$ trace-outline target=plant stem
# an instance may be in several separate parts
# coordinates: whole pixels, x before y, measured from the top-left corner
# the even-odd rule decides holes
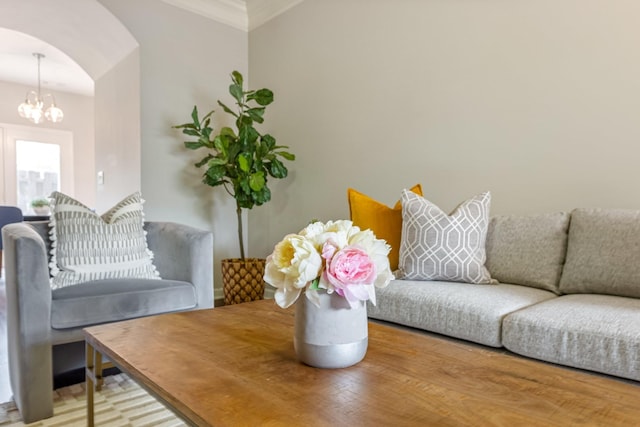
[[[238,232],[240,251],[242,261],[243,260],[245,259],[244,247],[243,238],[242,215],[242,208],[237,203],[236,215],[237,213]]]

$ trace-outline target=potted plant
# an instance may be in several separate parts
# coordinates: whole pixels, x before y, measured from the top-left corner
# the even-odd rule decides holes
[[[50,211],[49,207],[50,205],[49,200],[45,198],[37,198],[31,201],[31,206],[36,214],[39,215],[49,215]]]
[[[210,124],[214,109],[200,118],[196,105],[192,110],[190,122],[174,126],[193,139],[184,143],[185,147],[192,150],[204,149],[207,154],[194,165],[198,168],[204,168],[202,183],[212,187],[222,186],[236,201],[236,208],[240,259],[222,259],[223,288],[225,296],[225,304],[229,304],[263,298],[264,284],[263,278],[265,259],[245,258],[243,238],[242,209],[250,209],[268,202],[271,198],[271,192],[267,185],[269,177],[281,179],[288,175],[288,171],[282,160],[294,161],[296,156],[287,151],[288,147],[276,145],[276,140],[271,134],[261,134],[253,125],[263,123],[266,106],[272,103],[274,98],[272,91],[265,88],[257,90],[244,90],[243,76],[237,71],[233,71],[231,75],[232,83],[229,87],[229,92],[235,101],[236,108],[232,109],[218,100],[218,104],[224,112],[232,116],[234,120],[235,128],[223,127],[216,133]]]

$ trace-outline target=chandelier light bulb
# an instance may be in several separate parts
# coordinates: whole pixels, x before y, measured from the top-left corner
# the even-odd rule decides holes
[[[24,102],[19,105],[18,110],[20,117],[25,118],[29,118],[31,114],[31,111],[32,107],[28,102],[26,99]]]
[[[63,111],[54,104],[53,104],[48,108],[46,109],[45,114],[46,119],[54,123],[58,123],[62,121],[64,117],[64,115]]]
[[[44,117],[43,111],[40,108],[36,108],[31,110],[31,114],[30,115],[29,120],[36,124],[40,124],[43,121]]]

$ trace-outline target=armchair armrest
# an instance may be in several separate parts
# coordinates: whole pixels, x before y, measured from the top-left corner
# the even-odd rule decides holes
[[[25,223],[14,223],[1,228],[4,247],[7,302],[7,322],[9,361],[11,384],[15,399],[19,406],[26,401],[51,401],[50,391],[53,387],[51,374],[52,366],[52,357],[50,341],[52,296],[49,278],[48,259],[45,243],[42,238],[32,227]],[[41,416],[50,416],[52,411],[49,405],[42,405]]]
[[[147,233],[147,241],[149,248],[154,254],[154,264],[163,279],[187,281],[193,284],[196,288],[198,303],[198,308],[213,308],[213,232],[194,228],[186,225],[169,222],[156,222],[150,221],[145,223],[145,229]]]

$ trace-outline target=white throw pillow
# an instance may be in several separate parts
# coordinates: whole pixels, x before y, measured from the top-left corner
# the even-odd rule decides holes
[[[403,221],[399,260],[399,278],[410,280],[436,280],[475,283],[492,283],[491,276],[485,266],[486,257],[485,244],[489,221],[490,193],[486,192],[461,203],[449,216],[434,204],[410,191],[403,190],[401,202]]]
[[[51,193],[52,210],[50,224],[50,233],[52,245],[50,268],[52,277],[51,286],[55,289],[91,280],[122,278],[135,278],[160,279],[159,275],[152,262],[153,254],[148,248],[144,228],[143,199],[138,191],[127,197],[101,216],[73,198],[59,192]]]

